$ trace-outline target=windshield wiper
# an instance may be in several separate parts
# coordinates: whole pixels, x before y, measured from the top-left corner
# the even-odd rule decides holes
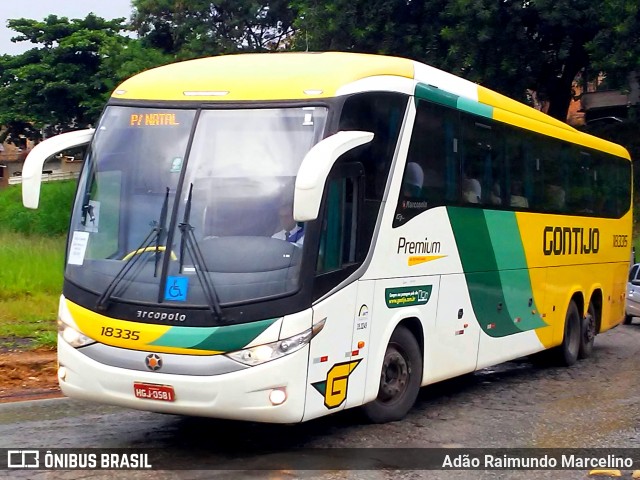
[[[137,263],[143,267],[144,263],[139,263],[141,258],[145,252],[155,251],[155,264],[154,277],[156,276],[159,259],[161,237],[164,238],[166,231],[165,227],[167,212],[169,193],[169,189],[167,186],[164,200],[162,206],[159,221],[152,222],[152,229],[138,247],[131,252],[122,267],[118,272],[98,299],[96,305],[96,309],[100,311],[104,311],[108,308],[108,303],[117,287]],[[131,282],[140,272],[142,268],[139,268],[130,278]],[[151,246],[155,243],[155,246]]]
[[[166,237],[166,222],[168,206],[169,191],[169,187],[166,188],[165,198],[162,207],[160,217],[158,224],[158,229],[157,234],[155,240],[156,241],[155,248],[155,259],[154,278],[157,277],[157,273],[160,256],[160,246]]]
[[[223,322],[224,318],[220,305],[220,301],[213,284],[205,270],[205,263],[204,258],[193,233],[194,228],[189,224],[192,199],[193,187],[193,183],[190,183],[189,192],[183,218],[183,222],[177,225],[181,233],[180,260],[179,271],[181,274],[183,270],[185,250],[189,255],[194,263],[196,275],[201,284],[210,310],[212,314],[218,321]]]
[[[94,207],[91,203],[91,190],[93,186],[95,179],[95,162],[91,162],[87,181],[83,195],[83,202],[81,212],[81,225],[86,226],[87,224],[87,217],[89,217],[89,221],[93,223],[95,222]]]

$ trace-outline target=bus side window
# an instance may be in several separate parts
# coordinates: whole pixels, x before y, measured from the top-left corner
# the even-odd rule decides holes
[[[474,115],[462,115],[462,141],[460,155],[461,162],[460,201],[463,205],[486,204],[491,206],[495,205],[498,190],[495,185],[494,173],[497,165],[496,150],[496,139],[495,124],[487,119],[478,117]]]
[[[374,138],[369,144],[363,145],[346,153],[341,161],[358,163],[364,168],[364,181],[361,193],[363,202],[359,224],[358,257],[363,258],[367,253],[379,214],[384,192],[388,182],[390,169],[408,102],[408,97],[397,93],[379,92],[367,92],[349,96],[343,105],[338,127],[340,131],[359,130],[374,132]]]
[[[631,168],[628,162],[618,158],[598,153],[596,159],[593,175],[594,185],[594,194],[596,198],[596,210],[598,214],[611,218],[618,218],[627,211],[629,207],[628,200],[630,196],[631,180]]]
[[[316,300],[328,292],[355,271],[361,263],[368,250],[370,238],[362,234],[363,211],[366,207],[363,200],[364,182],[364,176],[361,164],[351,162],[337,165],[338,174],[332,173],[325,189],[324,205],[321,211],[321,229],[317,252],[316,269],[313,295]]]
[[[317,267],[317,273],[329,272],[341,268],[345,265],[355,263],[355,247],[356,237],[355,233],[357,204],[354,200],[354,183],[352,179],[343,178],[332,181],[328,187],[327,213],[324,220],[320,244]]]
[[[346,99],[341,114],[338,130],[343,131],[360,130],[374,133],[374,137],[371,142],[353,150],[345,155],[347,161],[356,161],[361,163],[365,170],[365,190],[364,195],[367,200],[381,201],[386,185],[395,149],[407,103],[407,97],[398,94],[375,92],[368,92],[354,95]]]
[[[569,187],[567,202],[571,212],[577,214],[594,214],[594,194],[593,173],[594,169],[593,160],[591,154],[584,149],[579,149],[574,147],[569,150],[570,154]]]
[[[456,111],[420,99],[417,106],[417,110],[405,168],[392,227],[400,226],[427,209],[448,204],[457,197],[457,178],[458,168],[455,149],[456,141],[454,136],[457,117]]]

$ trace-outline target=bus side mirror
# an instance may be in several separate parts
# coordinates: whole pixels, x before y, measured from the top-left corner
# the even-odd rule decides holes
[[[372,132],[356,131],[341,131],[317,143],[305,156],[302,162],[297,175],[295,185],[293,215],[295,221],[300,222],[315,220],[318,216],[325,183],[331,169],[338,158],[345,153],[372,140],[374,136]]]
[[[22,191],[23,205],[27,208],[36,209],[38,208],[43,166],[46,160],[56,154],[68,149],[89,144],[93,135],[94,129],[83,130],[70,132],[58,135],[45,140],[37,145],[31,150],[26,159],[22,171]]]

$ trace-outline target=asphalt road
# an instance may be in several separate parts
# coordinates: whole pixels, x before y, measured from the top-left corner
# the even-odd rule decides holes
[[[569,368],[541,368],[524,359],[422,389],[417,404],[405,420],[385,425],[368,425],[353,410],[299,425],[268,425],[173,416],[134,411],[64,399],[43,400],[0,405],[0,448],[126,448],[138,451],[148,448],[165,459],[174,459],[191,468],[214,465],[214,469],[170,471],[0,471],[11,478],[113,479],[118,478],[163,479],[248,478],[395,479],[440,478],[444,479],[519,478],[580,479],[589,477],[589,468],[570,471],[432,471],[404,469],[401,451],[390,464],[389,450],[370,450],[384,457],[380,464],[389,468],[366,470],[302,470],[304,454],[317,461],[319,455],[346,458],[364,454],[362,448],[457,448],[463,451],[475,448],[640,448],[640,320],[635,318],[633,325],[622,326],[597,337],[593,356]],[[266,458],[281,466],[275,470],[255,471]],[[631,478],[632,470],[623,470],[623,477]]]

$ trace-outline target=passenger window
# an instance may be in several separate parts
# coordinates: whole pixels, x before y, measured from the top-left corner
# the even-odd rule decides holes
[[[427,100],[417,99],[416,116],[392,227],[398,227],[425,210],[442,205],[459,205],[474,207],[559,214],[619,218],[630,210],[631,164],[627,160],[525,129],[500,123],[484,117],[456,110]]]
[[[405,111],[407,106],[407,96],[391,93],[364,93],[351,96],[346,100],[342,110],[338,130],[347,131],[353,130],[368,131],[374,133],[374,137],[371,142],[346,154],[346,161],[362,163],[366,173],[365,198],[378,201],[382,200]]]
[[[593,191],[594,190],[593,179],[594,166],[592,157],[589,152],[577,149],[573,149],[571,163],[572,171],[570,175],[571,180],[570,184],[571,188],[568,201],[570,210],[578,214],[585,214],[589,215],[594,213]]]
[[[416,117],[414,125],[395,215],[392,226],[397,227],[429,208],[456,202],[458,197],[458,186],[459,168],[456,149],[457,143],[455,132],[458,117],[455,111],[427,101],[420,100],[417,105]]]
[[[569,159],[560,146],[551,141],[545,141],[542,159],[545,183],[545,199],[542,210],[553,213],[561,213],[566,212],[567,208],[568,174],[568,165]]]
[[[494,176],[496,175],[494,163],[499,163],[495,159],[495,135],[493,122],[485,119],[473,116],[465,116],[462,121],[463,139],[460,153],[461,161],[461,169],[460,194],[462,204],[492,204],[502,193],[497,194]]]

